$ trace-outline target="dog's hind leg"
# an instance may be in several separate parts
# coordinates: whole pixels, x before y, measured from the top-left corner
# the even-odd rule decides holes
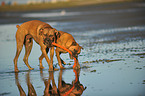
[[[43,52],[39,58],[40,69],[44,69],[43,64],[42,66],[42,61],[44,57]],[[49,52],[49,48],[47,46],[46,51],[47,54]]]
[[[17,49],[15,57],[13,61],[14,61],[15,72],[18,72],[19,71],[17,65],[18,58],[20,54],[23,47],[24,39],[22,35],[20,33],[19,35],[19,30],[16,34],[16,37]]]
[[[26,65],[29,69],[29,70],[33,70],[35,68],[31,68],[28,62],[28,58],[30,54],[32,48],[33,42],[32,37],[30,35],[26,35],[25,38],[24,42],[25,48],[25,54],[23,60]]]
[[[15,72],[18,72],[19,71],[17,65],[18,58],[20,54],[23,47],[23,43],[22,45],[18,44],[17,47],[16,56],[15,54],[14,62]]]

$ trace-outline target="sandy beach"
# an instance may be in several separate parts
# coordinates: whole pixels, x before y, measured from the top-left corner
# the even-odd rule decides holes
[[[0,79],[0,96],[20,96],[20,94],[30,95],[39,96],[49,95],[54,96],[54,90],[56,87],[59,94],[55,95],[56,96],[63,95],[69,91],[68,90],[72,88],[73,92],[69,94],[75,94],[74,96],[78,94],[84,96],[145,96],[145,91],[144,93],[145,85],[145,20],[145,2],[127,2],[125,3],[116,3],[93,5],[89,5],[77,7],[68,8],[52,9],[39,11],[23,12],[10,12],[0,13]],[[19,73],[14,73],[14,67],[13,60],[15,55],[16,49],[15,35],[16,31],[16,25],[20,25],[25,22],[31,20],[40,20],[49,24],[53,27],[59,30],[72,34],[75,39],[84,49],[79,56],[79,62],[81,66],[81,69],[76,71],[72,69],[73,64],[73,60],[70,61],[69,54],[62,54],[61,56],[67,64],[63,66],[67,69],[52,72],[48,72],[48,65],[44,58],[43,63],[45,70],[39,70],[39,56],[41,55],[40,46],[34,42],[32,51],[30,55],[29,60],[30,65],[35,69],[30,71],[29,71],[25,64],[24,65],[23,58],[25,49],[23,48],[18,61],[18,67],[20,71]],[[59,68],[56,56],[54,56],[54,67]],[[61,90],[64,86],[59,87],[62,83],[69,88],[66,90]],[[53,85],[57,86],[52,88],[47,85]]]

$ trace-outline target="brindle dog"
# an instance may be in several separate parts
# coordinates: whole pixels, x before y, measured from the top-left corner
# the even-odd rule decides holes
[[[72,35],[66,32],[61,31],[57,31],[56,29],[57,37],[56,35],[57,40],[56,38],[56,43],[68,49],[72,52],[72,56],[71,54],[70,57],[72,60],[74,56],[76,59],[76,67],[75,65],[74,69],[79,69],[80,67],[78,60],[78,55],[80,54],[81,50],[82,49],[83,49],[75,40]],[[59,65],[61,69],[63,69],[65,68],[61,65],[63,64],[61,63],[66,64],[60,57],[61,52],[62,53],[66,53],[68,52],[58,47],[56,47],[56,50],[55,50],[58,62]]]

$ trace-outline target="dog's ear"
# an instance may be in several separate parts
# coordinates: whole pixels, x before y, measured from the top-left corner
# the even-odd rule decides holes
[[[61,34],[59,33],[61,32],[57,31],[54,27],[55,31],[56,38],[59,38]]]
[[[37,36],[42,35],[43,30],[43,26],[45,25],[41,24],[43,25],[39,25],[37,28]]]
[[[37,36],[44,34],[43,33],[43,29],[48,28],[53,28],[48,24],[42,24],[38,26],[37,29]]]
[[[82,46],[78,46],[83,50],[84,48]]]

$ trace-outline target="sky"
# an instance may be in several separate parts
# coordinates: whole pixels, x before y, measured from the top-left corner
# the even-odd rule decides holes
[[[15,1],[19,4],[24,4],[28,2],[29,1],[50,1],[52,0],[0,0],[0,5],[2,1],[6,2],[4,3],[13,2]]]

